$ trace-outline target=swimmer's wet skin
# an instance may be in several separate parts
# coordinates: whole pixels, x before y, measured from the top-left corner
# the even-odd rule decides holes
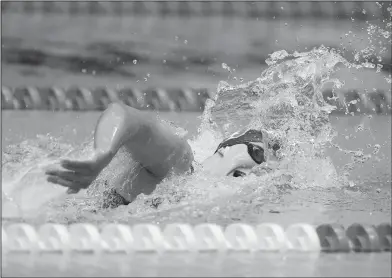
[[[48,181],[68,188],[67,192],[71,194],[87,188],[96,179],[99,174],[110,162],[121,147],[125,148],[139,164],[140,171],[130,177],[132,171],[129,167],[125,167],[117,174],[114,183],[116,192],[124,198],[124,203],[131,202],[141,193],[150,194],[163,179],[171,173],[182,174],[192,169],[193,155],[192,149],[186,141],[175,134],[164,123],[157,121],[155,117],[147,112],[141,111],[122,104],[114,103],[109,106],[99,118],[94,135],[94,153],[92,158],[83,161],[71,160],[60,160],[61,168],[51,169],[46,171]],[[264,150],[264,140],[262,131],[249,130],[242,133],[236,133],[221,143],[214,154],[203,162],[203,169],[215,175],[230,175],[236,177],[245,175],[246,171],[266,161]]]

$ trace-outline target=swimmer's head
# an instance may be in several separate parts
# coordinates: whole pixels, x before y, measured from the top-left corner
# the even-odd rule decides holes
[[[279,147],[278,145],[271,146],[268,142],[266,136],[260,131],[251,129],[241,133],[235,133],[221,143],[218,147],[213,156],[207,159],[203,164],[204,169],[212,173],[219,175],[239,177],[237,176],[244,176],[249,173],[252,168],[265,162],[270,158]]]

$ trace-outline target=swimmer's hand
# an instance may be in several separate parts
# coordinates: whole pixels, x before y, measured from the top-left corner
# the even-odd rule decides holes
[[[109,163],[113,157],[111,153],[99,151],[94,154],[90,159],[84,160],[71,160],[65,159],[60,161],[61,169],[48,169],[46,172],[47,177],[47,181],[56,184],[66,187],[68,187],[67,194],[74,194],[78,193],[81,189],[85,189],[89,187],[99,174]]]

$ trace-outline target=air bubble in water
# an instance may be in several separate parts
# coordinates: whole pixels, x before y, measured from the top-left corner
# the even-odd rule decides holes
[[[364,128],[363,124],[361,124],[357,126],[356,131],[359,132],[364,130]]]
[[[231,69],[226,63],[222,63],[222,68],[230,72],[231,72]]]
[[[384,36],[384,38],[389,38],[391,35],[391,33],[387,31],[383,30],[379,30],[380,33],[382,33],[380,34]]]
[[[188,44],[188,41],[186,40],[184,40],[184,44]]]
[[[362,62],[362,66],[366,68],[375,68],[375,65],[372,63],[368,62],[364,62],[363,64]]]
[[[88,71],[86,69],[81,69],[83,70],[80,72],[85,73]]]
[[[375,144],[373,148],[373,154],[376,154],[380,151],[381,147],[379,144]]]
[[[148,80],[148,78],[144,78],[144,81],[147,82]]]
[[[163,60],[163,63],[166,64],[166,60]]]
[[[147,73],[147,77],[149,78],[150,77],[150,73]]]
[[[133,60],[133,64],[137,65],[135,64],[137,64],[137,60],[135,60],[137,59]]]
[[[366,14],[366,10],[364,8],[362,11],[363,14]]]

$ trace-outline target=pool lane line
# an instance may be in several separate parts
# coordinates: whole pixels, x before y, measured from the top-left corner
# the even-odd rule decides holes
[[[76,223],[68,226],[54,223],[48,223],[37,227],[24,223],[12,223],[2,227],[2,249],[3,255],[11,254],[66,253],[85,253],[89,254],[114,253],[121,253],[125,254],[140,253],[191,252],[195,253],[212,252],[218,253],[239,252],[267,252],[346,253],[353,252],[358,253],[391,252],[391,239],[392,231],[390,222],[377,225],[355,223],[346,228],[339,224],[323,224],[316,226],[304,223],[292,224],[285,228],[276,223],[263,223],[256,225],[251,225],[240,223],[231,224],[225,227],[210,223],[199,224],[194,226],[184,223],[178,223],[168,224],[161,229],[158,225],[150,224],[140,224],[132,225],[108,223],[99,227],[88,223]]]
[[[203,111],[205,100],[212,97],[212,93],[205,89],[174,88],[170,89],[154,88],[149,88],[142,90],[135,88],[128,87],[116,90],[117,89],[103,88],[99,87],[92,89],[81,87],[71,86],[65,89],[57,87],[51,87],[39,88],[31,86],[11,88],[2,85],[2,109],[7,110],[54,110],[67,111],[71,110],[78,111],[83,111],[104,110],[111,102],[121,102],[125,104],[139,109],[150,110],[173,111]]]
[[[331,20],[348,20],[353,19],[357,21],[373,20],[376,18],[388,18],[389,14],[388,12],[389,2],[384,1],[380,1],[378,6],[373,2],[336,1],[338,2],[326,1],[322,2],[316,1],[305,2],[291,1],[260,1],[256,2],[244,1],[206,1],[202,2],[194,1],[124,1],[102,2],[91,1],[83,2],[75,1],[61,2],[45,1],[41,2],[33,1],[3,1],[1,4],[3,14],[16,13],[29,15],[40,14],[44,15],[57,14],[65,14],[72,17],[81,15],[102,16],[133,16],[137,17],[144,16],[173,17],[183,18],[202,17],[244,18],[257,20],[264,19],[309,19],[318,20],[322,19]]]
[[[118,89],[107,88],[103,87],[89,88],[74,86],[69,86],[68,88],[23,86],[12,88],[3,85],[1,91],[2,101],[1,108],[4,110],[38,110],[61,111],[97,111],[106,109],[111,102],[121,102],[132,107],[143,110],[199,112],[204,110],[206,100],[214,98],[215,92],[204,88],[149,88],[141,89],[129,87]],[[343,92],[341,97],[337,99],[337,95],[328,89],[323,91],[324,100],[329,104],[335,105],[338,108],[332,113],[357,115],[364,114],[382,114],[386,115],[391,114],[391,93],[386,91],[379,90],[367,93],[361,93],[355,90]]]

